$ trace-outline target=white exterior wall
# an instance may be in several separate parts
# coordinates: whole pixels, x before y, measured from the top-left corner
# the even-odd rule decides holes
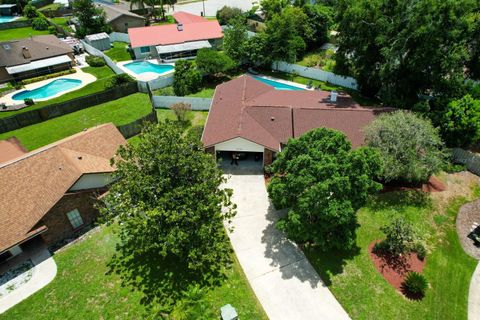
[[[69,191],[74,191],[105,187],[107,185],[112,182],[111,175],[112,174],[106,173],[101,173],[99,174],[85,174],[71,187]]]
[[[259,152],[263,153],[264,152],[264,148],[263,146],[242,138],[238,137],[233,139],[232,139],[215,145],[215,150],[218,151],[228,151],[249,152]]]
[[[145,53],[141,53],[141,47],[137,47],[133,48],[133,51],[136,59],[143,59],[149,57],[149,56],[154,57],[158,57],[157,51],[155,46],[150,46],[150,52]]]
[[[13,257],[14,256],[18,255],[23,252],[19,245],[17,245],[9,249],[10,253],[11,253]]]

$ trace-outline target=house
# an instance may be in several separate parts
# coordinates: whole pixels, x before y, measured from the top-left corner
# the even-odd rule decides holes
[[[11,81],[18,81],[24,79],[65,70],[71,68],[74,63],[74,55],[71,47],[53,35],[41,35],[24,39],[0,42],[0,83]]]
[[[195,57],[198,50],[204,48],[210,48],[218,45],[223,37],[222,29],[217,21],[210,21],[202,17],[184,12],[175,12],[173,17],[177,23],[164,25],[139,28],[130,28],[128,32],[130,39],[132,48],[137,59],[142,59],[147,57],[158,58],[165,60],[172,60],[184,58],[191,58]]]
[[[276,155],[287,142],[289,138],[296,138],[314,128],[324,127],[339,130],[346,134],[354,148],[362,145],[364,141],[363,128],[371,122],[377,115],[390,109],[378,108],[374,109],[361,107],[352,98],[346,94],[331,93],[323,91],[313,91],[305,90],[295,91],[277,90],[273,87],[257,80],[251,76],[245,75],[217,86],[202,137],[202,141],[207,151],[215,155],[226,152],[254,153],[258,157],[262,156],[264,165],[270,165]]]
[[[15,4],[0,4],[0,16],[11,16],[15,15],[18,11],[17,10],[17,5]]]
[[[105,13],[106,18],[106,22],[111,26],[112,30],[118,32],[127,33],[129,28],[144,27],[145,25],[145,19],[144,17],[129,11],[123,9],[118,6],[109,5],[105,5],[101,4],[100,6]]]
[[[0,164],[0,190],[2,197],[0,204],[0,263],[22,252],[22,247],[27,247],[30,241],[42,240],[47,245],[52,245],[64,239],[72,237],[94,221],[98,213],[94,205],[98,196],[105,192],[112,179],[111,175],[114,170],[110,163],[110,159],[115,156],[119,147],[127,142],[113,124],[105,124],[82,132]]]

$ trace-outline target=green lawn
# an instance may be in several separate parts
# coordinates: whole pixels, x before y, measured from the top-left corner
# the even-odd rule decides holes
[[[5,139],[15,135],[28,150],[32,150],[79,132],[86,128],[105,123],[112,122],[117,125],[127,124],[147,114],[151,111],[151,107],[148,95],[140,93],[136,93],[117,100],[112,101],[72,113],[33,125],[5,133],[0,134],[0,139]]]
[[[127,49],[128,44],[123,42],[114,42],[113,44],[113,48],[110,49],[104,52],[108,57],[115,61],[123,61],[132,60],[132,58]]]
[[[10,83],[6,83],[5,87],[0,87],[0,94],[2,93],[10,90],[14,88],[13,87]]]
[[[34,105],[30,107],[27,107],[17,111],[13,111],[5,112],[0,113],[0,118],[12,116],[16,114],[25,112],[36,109],[39,109],[47,105],[49,105],[62,102],[76,98],[87,95],[102,91],[105,89],[105,84],[110,77],[114,75],[113,71],[107,66],[94,68],[92,67],[88,67],[81,69],[85,72],[90,73],[97,77],[97,81],[91,83],[80,89],[67,93],[56,98],[44,101],[39,102]]]
[[[477,262],[465,254],[459,243],[455,227],[455,220],[459,207],[466,202],[466,198],[454,198],[445,207],[437,202],[419,201],[420,197],[414,197],[410,192],[397,192],[383,194],[372,198],[368,205],[358,212],[360,227],[357,233],[357,245],[360,251],[347,253],[338,252],[322,253],[311,248],[305,250],[310,261],[335,296],[353,319],[467,319],[467,300],[470,280]],[[375,268],[368,254],[368,246],[372,241],[384,238],[379,228],[389,222],[395,216],[401,216],[414,224],[417,229],[425,238],[429,252],[424,274],[431,285],[422,301],[409,301],[389,285]]]
[[[115,251],[117,237],[111,230],[116,226],[102,227],[83,241],[73,245],[54,255],[58,270],[56,278],[47,286],[0,316],[0,319],[32,319],[32,314],[38,319],[119,319],[160,319],[141,303],[141,293],[133,288],[122,286],[121,279],[114,273],[110,274],[107,264]],[[267,318],[255,297],[235,257],[234,264],[227,272],[227,279],[221,285],[210,290],[206,290],[200,299],[196,301],[181,301],[183,306],[174,310],[172,319],[217,319],[219,314],[219,308],[225,304],[229,303],[236,307],[242,320],[258,320]]]
[[[60,9],[63,5],[59,3],[52,3],[45,6],[39,8],[38,10],[42,12],[49,11],[56,11]],[[66,19],[61,17],[57,17],[50,20],[61,19]],[[61,24],[62,23],[54,22],[57,24]]]
[[[314,67],[319,68],[326,71],[333,72],[336,64],[335,57],[335,53],[331,50],[318,50],[309,52],[304,55],[302,60],[296,62],[296,64],[301,65],[307,67]]]
[[[30,27],[21,27],[23,28],[18,28],[3,30],[0,33],[0,41],[4,41],[20,39],[26,38],[30,36],[42,35],[49,34],[48,30],[41,31],[35,30],[34,30]]]

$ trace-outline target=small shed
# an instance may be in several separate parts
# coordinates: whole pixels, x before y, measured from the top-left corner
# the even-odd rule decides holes
[[[99,33],[85,36],[85,42],[95,48],[101,51],[107,50],[111,48],[109,35],[107,33],[103,32],[104,33]]]

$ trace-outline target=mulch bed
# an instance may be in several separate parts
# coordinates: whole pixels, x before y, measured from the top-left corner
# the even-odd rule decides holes
[[[398,182],[388,183],[384,184],[383,188],[381,192],[404,191],[412,190],[426,192],[426,193],[439,192],[445,191],[446,187],[444,183],[434,176],[431,176],[427,183],[421,184],[403,184]]]
[[[387,253],[376,253],[372,251],[375,244],[380,241],[376,240],[369,245],[369,249],[370,257],[376,268],[391,285],[400,292],[409,298],[414,299],[418,298],[409,295],[403,289],[402,285],[407,274],[412,271],[421,273],[426,263],[426,258],[423,261],[418,258],[416,253],[411,253],[403,255],[400,258]]]

